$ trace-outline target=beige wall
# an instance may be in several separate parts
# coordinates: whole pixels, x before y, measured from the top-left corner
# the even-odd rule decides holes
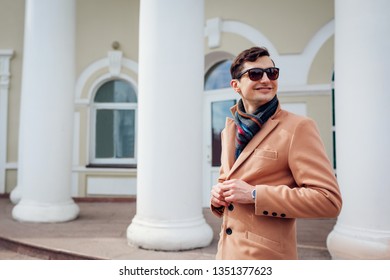
[[[7,139],[9,147],[7,153],[7,162],[17,162],[17,156],[18,133],[19,119],[19,110],[21,86],[21,77],[23,54],[23,42],[24,20],[24,0],[0,0],[0,49],[12,49],[14,52],[10,65],[11,69],[11,73],[9,93],[9,105],[8,128],[8,139]]]
[[[113,42],[118,42],[119,46],[118,50],[122,51],[124,57],[137,62],[138,60],[138,41],[139,19],[139,0],[77,0],[77,7],[76,59],[77,77],[92,63],[107,57],[108,51],[113,50]],[[88,152],[89,146],[88,130],[90,129],[90,120],[88,107],[84,106],[77,106],[76,111],[80,113],[79,147],[80,153],[76,161],[79,166],[84,167],[89,164]],[[88,178],[97,175],[97,170],[86,169],[83,171],[77,172],[78,176],[79,196],[87,196],[88,190]],[[95,79],[109,72],[107,67],[96,72],[89,78],[81,92],[81,98],[87,98]],[[114,169],[110,171],[99,172],[98,176],[107,178],[134,177],[134,172],[118,172]],[[133,73],[129,73],[123,68],[121,72],[131,76],[135,81],[137,78]]]
[[[262,32],[274,45],[278,50],[280,54],[288,54],[301,53],[308,42],[317,31],[334,17],[334,0],[284,0],[270,1],[248,0],[241,1],[231,0],[205,0],[205,11],[206,19],[220,17],[225,20],[236,20],[244,22]]]
[[[138,62],[138,45],[139,13],[139,0],[77,0],[77,11],[76,57],[77,71],[77,76],[91,63],[101,58],[106,57],[107,51],[112,49],[112,43],[115,41],[119,42],[120,46],[119,50],[123,52],[124,56]]]
[[[10,63],[11,72],[9,94],[8,100],[9,104],[8,117],[8,122],[7,141],[8,145],[7,152],[7,162],[16,164],[18,156],[18,138],[19,116],[21,85],[21,78],[23,55],[23,43],[24,21],[24,0],[0,0],[0,49],[11,49],[15,52]],[[11,169],[6,172],[5,192],[10,192],[16,184],[17,173],[15,169]]]
[[[332,78],[334,69],[334,36],[332,36],[321,48],[317,54],[311,66],[311,67],[308,79],[308,84],[328,84],[332,82]]]

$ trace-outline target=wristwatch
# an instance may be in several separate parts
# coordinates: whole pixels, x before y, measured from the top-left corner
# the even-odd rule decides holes
[[[256,189],[253,189],[251,193],[253,201],[254,199],[255,201],[256,195]]]

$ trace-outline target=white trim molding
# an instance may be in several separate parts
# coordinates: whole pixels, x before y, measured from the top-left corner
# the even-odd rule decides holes
[[[10,76],[11,78],[10,69],[10,61],[13,56],[14,51],[10,49],[0,50],[0,193],[5,193],[5,188],[7,157],[7,134],[8,112],[8,102],[10,82]]]
[[[297,86],[293,85],[289,86],[283,85],[285,86],[280,86],[278,90],[278,95],[283,96],[308,96],[331,95],[332,89],[332,85],[330,84],[311,84],[313,85],[307,84],[309,85]]]
[[[123,67],[137,74],[138,74],[138,65],[135,61],[128,59],[124,57],[121,51],[109,51],[106,57],[96,61],[89,65],[81,74],[77,80],[76,84],[75,95],[75,99],[76,105],[85,105],[89,104],[91,97],[86,98],[82,98],[82,94],[87,83],[92,76],[99,71],[105,68],[109,69],[107,74],[105,74],[103,79],[107,79],[109,77],[117,77],[122,78],[128,81],[134,85],[138,85],[135,81],[126,75],[122,74],[122,67]],[[91,90],[89,90],[89,94],[91,94]]]
[[[87,196],[91,196],[120,195],[120,196],[127,195],[136,195],[136,184],[137,180],[136,177],[118,177],[96,176],[88,176],[86,180],[87,184],[87,188],[86,192]]]

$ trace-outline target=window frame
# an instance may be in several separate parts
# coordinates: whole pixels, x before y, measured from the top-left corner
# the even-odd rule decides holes
[[[234,61],[236,55],[234,55],[228,52],[222,51],[213,51],[211,52],[206,54],[205,57],[204,78],[204,83],[206,80],[206,76],[209,72],[213,68],[218,64],[223,62],[224,61],[229,60],[233,62],[233,59]],[[211,92],[216,91],[223,90],[226,88],[222,89],[212,89],[206,90],[205,87],[205,82],[204,84],[203,91],[207,93],[207,92]]]
[[[137,160],[137,149],[138,143],[137,139],[138,131],[138,95],[136,87],[128,81],[123,79],[110,79],[102,82],[96,87],[92,95],[90,107],[90,128],[89,163],[86,167],[121,167],[136,168]],[[130,158],[96,158],[96,123],[97,111],[102,109],[111,110],[130,110],[134,111],[134,118],[135,116],[134,125],[134,157]],[[137,98],[137,103],[125,102],[95,102],[95,97],[101,87],[105,84],[112,81],[117,81],[115,80],[120,80],[128,84],[132,87]]]
[[[225,59],[214,63],[207,71],[204,76],[204,91],[209,91],[225,89],[232,87],[230,85],[231,78],[230,73],[230,66],[232,65],[233,61],[230,59]],[[227,74],[226,79],[227,77],[227,83],[225,87],[217,87],[207,88],[208,82],[212,77],[215,84],[215,78],[219,78],[220,76],[216,75],[218,76],[213,77],[213,73],[214,74],[222,69],[227,70],[224,68],[220,68],[220,66],[225,65],[223,64],[228,63]]]

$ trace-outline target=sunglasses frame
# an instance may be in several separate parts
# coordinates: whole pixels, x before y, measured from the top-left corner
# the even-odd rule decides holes
[[[279,68],[275,67],[264,68],[254,67],[256,68],[251,68],[246,70],[238,75],[237,79],[240,79],[244,74],[248,73],[248,76],[250,80],[255,81],[261,80],[265,72],[267,75],[268,79],[273,80],[277,80],[279,77]],[[262,74],[259,79],[252,79],[250,74],[249,72],[256,69],[257,70],[261,70],[262,72]],[[276,69],[278,71],[277,76],[275,79],[272,79],[269,75],[270,69]]]

